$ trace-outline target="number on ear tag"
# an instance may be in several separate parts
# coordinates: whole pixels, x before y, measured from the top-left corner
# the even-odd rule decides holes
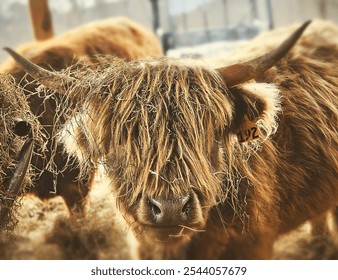
[[[237,136],[239,143],[242,143],[251,141],[255,139],[259,138],[259,133],[257,125],[254,122],[250,121],[247,115],[245,115],[241,126],[237,134]]]

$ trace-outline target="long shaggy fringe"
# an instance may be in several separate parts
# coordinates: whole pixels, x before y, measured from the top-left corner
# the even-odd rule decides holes
[[[77,65],[68,71],[80,81],[67,90],[67,95],[81,105],[69,114],[71,118],[63,128],[60,137],[65,144],[69,153],[79,159],[83,170],[90,170],[93,162],[102,162],[106,167],[106,171],[113,184],[118,185],[116,196],[129,205],[133,204],[140,194],[167,196],[183,194],[192,190],[202,195],[210,207],[222,201],[231,193],[235,196],[238,192],[239,185],[236,177],[242,176],[234,165],[238,163],[233,151],[246,164],[248,158],[259,149],[262,141],[275,131],[275,116],[267,116],[267,121],[260,124],[262,137],[253,144],[238,145],[234,134],[228,133],[233,116],[233,99],[230,92],[226,91],[223,81],[216,72],[199,66],[187,65],[175,60],[166,59],[129,62],[113,58],[101,58],[95,67]],[[278,106],[271,100],[275,114],[278,112]],[[279,93],[274,88],[272,100]],[[239,201],[234,198],[234,208]],[[221,182],[231,182],[225,185]]]
[[[177,62],[164,59],[156,62],[149,60],[127,63],[122,59],[101,59],[99,66],[95,71],[87,67],[74,74],[81,79],[81,85],[75,85],[68,93],[77,99],[82,98],[80,109],[71,122],[72,128],[68,125],[63,133],[64,141],[74,142],[73,153],[78,153],[75,147],[79,146],[90,154],[93,162],[102,161],[107,168],[108,175],[116,180],[119,185],[117,196],[132,204],[139,194],[155,195],[180,195],[184,191],[189,192],[187,186],[201,193],[211,201],[222,196],[221,181],[224,174],[218,174],[212,165],[211,158],[215,146],[221,142],[232,116],[231,107],[225,97],[222,88],[222,82],[214,73],[198,67],[184,67]],[[67,136],[67,130],[75,132],[75,140]],[[90,89],[79,97],[79,88]]]

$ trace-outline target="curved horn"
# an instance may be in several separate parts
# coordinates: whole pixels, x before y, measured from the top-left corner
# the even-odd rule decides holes
[[[28,139],[24,144],[20,152],[18,162],[16,168],[12,177],[10,180],[9,185],[7,191],[13,199],[9,200],[5,208],[0,208],[0,222],[6,219],[11,212],[12,208],[16,198],[19,194],[23,184],[27,171],[28,171],[32,156],[34,142],[33,139]]]
[[[8,190],[9,193],[14,195],[16,196],[19,192],[25,177],[31,161],[33,149],[34,142],[33,139],[28,139],[24,144],[20,152],[19,157],[18,163],[16,167],[15,171],[9,183]]]
[[[5,46],[4,50],[8,52],[12,57],[19,65],[26,72],[40,83],[48,88],[56,91],[60,93],[64,92],[66,87],[76,80],[70,77],[52,72],[45,69],[31,62],[23,57],[13,50]]]
[[[227,86],[233,86],[261,76],[265,72],[272,67],[282,58],[286,55],[295,44],[311,21],[307,21],[300,27],[288,38],[277,48],[259,57],[246,62],[240,63],[217,69],[220,73],[226,83]]]

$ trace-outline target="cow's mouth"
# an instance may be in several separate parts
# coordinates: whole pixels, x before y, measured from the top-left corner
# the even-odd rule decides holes
[[[180,225],[160,226],[156,226],[149,224],[140,224],[134,228],[135,232],[139,239],[142,239],[148,241],[154,242],[154,241],[158,242],[167,243],[179,243],[190,240],[193,235],[200,232],[204,232],[203,226],[202,224]]]

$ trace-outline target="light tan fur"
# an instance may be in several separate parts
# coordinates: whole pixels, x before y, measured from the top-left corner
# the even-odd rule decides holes
[[[62,69],[73,64],[81,58],[86,57],[95,61],[95,55],[107,54],[130,60],[150,56],[162,56],[162,49],[159,41],[153,33],[137,23],[125,17],[116,17],[90,23],[66,32],[60,35],[44,41],[37,41],[25,44],[17,48],[17,52],[36,63],[57,70]],[[20,69],[13,59],[9,58],[6,62],[1,65],[0,72],[5,73]]]

